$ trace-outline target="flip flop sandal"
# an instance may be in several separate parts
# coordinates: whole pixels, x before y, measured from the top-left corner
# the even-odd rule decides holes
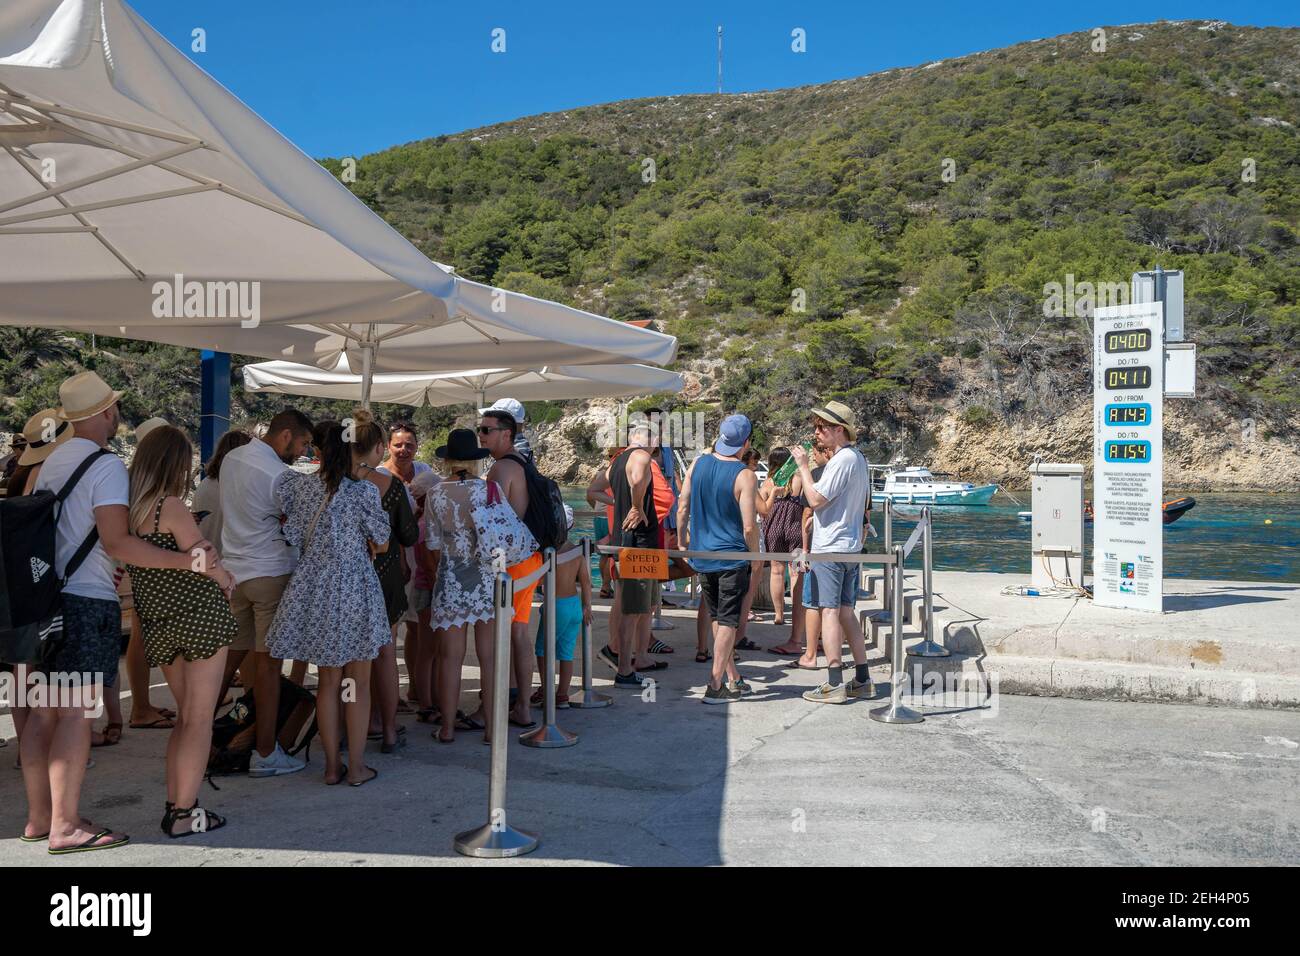
[[[458,712],[455,723],[455,729],[471,731],[481,731],[486,729],[485,723],[479,721],[474,718],[464,714],[463,712]]]
[[[783,651],[774,647],[772,648],[768,648],[768,652],[779,657],[797,657],[801,655],[802,651]]]
[[[92,741],[91,747],[103,747],[116,745],[120,743],[123,728],[123,724],[119,722],[109,722],[101,733],[101,740],[98,742]]]
[[[49,848],[47,852],[51,855],[64,855],[82,852],[89,852],[114,848],[126,845],[129,841],[129,836],[124,836],[119,840],[97,845],[97,841],[109,836],[114,832],[110,829],[104,828],[82,843],[62,848]]]
[[[527,723],[522,722],[511,716],[508,721],[511,726],[527,729],[535,728],[537,725],[537,721],[531,721]]]
[[[434,731],[431,735],[435,740],[441,744],[451,744],[455,742],[455,738],[453,737],[449,739],[442,737],[440,731]]]
[[[336,780],[332,781],[326,780],[325,782],[327,786],[335,786],[345,781],[347,776],[348,766],[343,765],[340,775]]]
[[[421,723],[430,724],[440,723],[440,720],[435,720],[434,717],[438,712],[437,708],[423,708],[416,711],[416,720]]]
[[[18,839],[24,843],[37,843],[46,841],[49,836],[48,830],[46,833],[32,836],[20,835]]]
[[[656,671],[665,669],[670,665],[665,661],[655,661],[653,662],[637,663],[634,668],[639,672]]]
[[[379,775],[379,771],[373,768],[365,768],[371,770],[371,775],[357,783],[349,782],[349,786],[354,787],[360,787],[376,779]]]
[[[654,654],[670,654],[675,653],[675,649],[661,640],[656,639],[649,647],[648,652]]]
[[[175,727],[174,719],[164,716],[147,723],[139,724],[133,722],[129,724],[130,729],[171,729]]]

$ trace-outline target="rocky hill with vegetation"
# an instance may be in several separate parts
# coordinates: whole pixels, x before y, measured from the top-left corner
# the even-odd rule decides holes
[[[1300,485],[1300,30],[1190,21],[1106,27],[827,84],[761,93],[664,97],[590,106],[398,146],[357,160],[354,192],[429,255],[470,277],[630,320],[645,319],[680,338],[679,366],[691,382],[678,407],[749,413],[764,444],[802,435],[806,409],[816,397],[844,399],[865,422],[871,460],[926,462],[971,476],[1017,480],[1032,454],[1090,462],[1088,303],[1044,316],[1048,288],[1119,283],[1157,264],[1187,274],[1187,336],[1199,346],[1199,396],[1170,404],[1168,481],[1184,487]],[[194,364],[152,347],[116,342],[98,364],[156,382],[182,420],[192,420]],[[584,402],[537,407],[565,476],[581,477]],[[5,394],[39,393],[53,376],[5,349]],[[440,433],[463,408],[419,413],[427,428]],[[10,419],[40,399],[23,397]],[[342,157],[322,161],[341,175]],[[262,402],[238,410],[259,415]]]

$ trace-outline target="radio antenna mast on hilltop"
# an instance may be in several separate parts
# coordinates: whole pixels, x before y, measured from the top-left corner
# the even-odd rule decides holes
[[[721,94],[723,90],[723,28],[720,24],[717,28],[717,93]]]

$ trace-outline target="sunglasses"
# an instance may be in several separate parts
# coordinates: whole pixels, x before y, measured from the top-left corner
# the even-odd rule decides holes
[[[506,427],[502,426],[479,426],[477,429],[478,434],[483,435],[488,435],[495,431],[501,431],[510,430]]]

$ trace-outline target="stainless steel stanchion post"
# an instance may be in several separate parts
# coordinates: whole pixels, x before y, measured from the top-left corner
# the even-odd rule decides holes
[[[513,582],[508,574],[501,572],[495,575],[496,633],[494,663],[492,712],[489,716],[492,735],[490,757],[488,822],[479,827],[459,833],[454,839],[454,849],[463,855],[486,858],[502,858],[520,856],[537,848],[539,841],[535,835],[512,828],[507,822],[506,810],[508,739],[508,706],[511,641],[510,631],[513,618]],[[480,665],[482,679],[487,680],[488,676]]]
[[[922,520],[926,523],[922,542],[923,548],[923,597],[925,622],[924,641],[906,651],[908,655],[929,658],[950,656],[950,651],[934,641],[933,616],[933,557],[932,552],[933,518],[931,509],[927,506],[923,511]]]
[[[886,622],[891,620],[894,613],[893,586],[895,574],[891,571],[882,575],[882,611],[874,615],[878,621]],[[884,527],[884,543],[886,553],[893,553],[893,530],[892,521],[893,513],[891,500],[887,498],[883,501]]]
[[[570,706],[578,708],[596,708],[608,706],[613,702],[612,697],[593,690],[592,677],[594,658],[590,627],[584,614],[581,632],[583,672],[582,677],[582,689],[571,697]],[[582,539],[583,554],[581,558],[585,563],[585,567],[590,568],[591,548],[591,539]]]
[[[874,720],[887,723],[917,723],[925,720],[921,714],[902,705],[902,688],[904,676],[903,661],[904,655],[902,647],[903,552],[901,547],[895,547],[893,551],[894,559],[893,575],[894,579],[892,625],[891,704],[871,711],[869,716]]]
[[[549,548],[543,553],[546,565],[544,605],[545,623],[544,658],[543,725],[520,736],[520,743],[526,746],[538,748],[555,748],[572,746],[578,742],[578,736],[558,728],[555,721],[557,600],[556,595],[557,566],[555,549]],[[528,693],[526,689],[520,688],[519,694]]]

